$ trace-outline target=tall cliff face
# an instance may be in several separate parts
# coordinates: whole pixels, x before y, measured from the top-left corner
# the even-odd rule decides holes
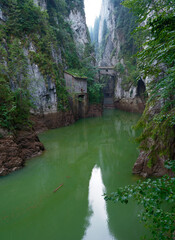
[[[35,132],[68,125],[75,121],[72,113],[69,109],[68,96],[64,81],[64,70],[68,68],[75,69],[81,67],[81,60],[89,42],[88,32],[85,20],[84,7],[83,0],[74,1],[68,0],[6,0],[1,0],[0,3],[0,175],[5,175],[24,166],[25,160],[41,153],[44,149]],[[30,112],[37,114],[31,116]],[[31,129],[31,121],[34,123]],[[15,129],[15,136],[13,133]]]
[[[139,74],[138,73],[136,65],[136,60],[133,56],[137,50],[132,37],[131,33],[135,27],[135,17],[124,7],[119,3],[123,2],[119,0],[103,0],[102,5],[99,23],[98,44],[98,54],[97,58],[100,66],[113,66],[116,71],[115,84],[114,95],[114,99],[116,107],[121,108],[127,110],[139,112],[143,112],[144,106],[144,102],[145,83],[140,79],[138,79]]]
[[[103,0],[102,5],[100,16],[99,29],[98,41],[100,48],[100,54],[99,65],[102,66],[115,66],[118,61],[118,54],[120,50],[120,44],[121,44],[117,39],[118,32],[116,32],[116,24],[115,19],[116,17],[114,13],[114,4],[109,0]],[[115,54],[111,55],[114,50],[115,50]]]
[[[143,111],[145,102],[144,95],[146,84],[149,97],[145,111],[142,116],[140,125],[145,129],[140,137],[141,142],[140,147],[141,151],[138,159],[133,169],[133,173],[141,175],[145,177],[153,175],[157,176],[161,176],[171,172],[165,168],[164,164],[166,160],[173,159],[175,155],[174,150],[174,117],[174,87],[171,85],[174,78],[170,73],[174,71],[173,65],[174,51],[168,51],[169,47],[173,49],[172,40],[174,25],[172,24],[174,17],[174,9],[171,3],[167,3],[159,1],[152,5],[145,1],[137,5],[135,1],[126,1],[124,5],[131,8],[137,17],[139,25],[137,31],[137,42],[140,46],[137,58],[140,72],[136,69],[136,60],[134,55],[137,51],[131,33],[135,26],[134,22],[135,18],[131,15],[127,9],[119,4],[123,1],[117,0],[103,0],[99,28],[98,42],[99,52],[99,64],[102,66],[113,66],[116,71],[115,88],[114,93],[115,107],[127,110]],[[138,78],[140,74],[144,79]]]
[[[82,56],[84,53],[85,47],[90,41],[88,30],[86,25],[86,21],[84,12],[81,12],[76,9],[74,9],[70,11],[69,18],[69,23],[70,21],[71,28],[73,32],[73,37],[76,44],[76,46],[78,50],[79,55]]]
[[[89,42],[88,31],[86,26],[83,1],[79,1],[75,3],[71,3],[71,1],[45,0],[33,0],[33,4],[31,1],[23,1],[3,0],[0,4],[0,20],[1,26],[0,42],[3,53],[0,59],[1,68],[4,76],[9,80],[11,89],[15,90],[24,85],[31,96],[33,107],[32,112],[39,113],[53,113],[66,108],[66,90],[62,81],[63,75],[63,70],[67,68],[75,68],[79,66],[79,56],[83,55],[86,46]],[[16,61],[22,64],[16,64]],[[15,68],[15,75],[13,73]]]

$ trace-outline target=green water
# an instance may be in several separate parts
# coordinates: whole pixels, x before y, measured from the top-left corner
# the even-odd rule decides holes
[[[47,149],[42,156],[34,158],[28,161],[23,169],[14,173],[9,176],[0,178],[0,240],[7,240],[102,240],[137,240],[143,235],[144,229],[137,217],[139,210],[135,203],[131,201],[128,205],[116,204],[109,202],[105,202],[102,195],[105,192],[109,193],[113,191],[118,187],[133,183],[138,179],[131,174],[132,167],[138,155],[137,145],[131,140],[136,134],[131,127],[139,119],[139,115],[113,110],[106,110],[102,118],[96,118],[81,120],[68,127],[48,131],[40,135],[41,140]],[[52,192],[63,183],[63,185],[56,193]]]

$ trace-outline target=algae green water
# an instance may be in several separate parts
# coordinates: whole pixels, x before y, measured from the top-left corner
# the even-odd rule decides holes
[[[138,240],[144,233],[144,227],[139,222],[137,215],[140,210],[134,202],[124,205],[118,203],[106,202],[102,196],[104,192],[110,193],[118,187],[136,182],[137,178],[131,174],[132,167],[138,155],[137,145],[131,139],[137,135],[132,128],[139,118],[139,115],[123,112],[116,110],[106,110],[102,118],[95,118],[80,120],[71,126],[48,131],[40,135],[40,139],[44,144],[47,150],[40,156],[27,161],[25,168],[8,176],[0,178],[0,240],[7,240],[87,240]],[[55,192],[53,191],[62,184],[64,185]]]

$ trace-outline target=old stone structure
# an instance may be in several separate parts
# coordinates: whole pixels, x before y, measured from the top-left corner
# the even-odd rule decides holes
[[[104,108],[111,109],[115,108],[114,103],[114,96],[115,82],[116,74],[117,74],[114,68],[115,67],[109,66],[104,66],[102,67],[98,67],[99,79],[103,78],[103,80],[102,80],[104,84],[103,93],[104,97],[103,106]]]
[[[86,117],[88,110],[88,103],[87,84],[87,78],[83,77],[77,77],[67,72],[64,73],[64,79],[65,77],[67,91],[70,93],[69,102],[70,100],[70,105],[72,109],[74,115],[76,119],[82,118]]]

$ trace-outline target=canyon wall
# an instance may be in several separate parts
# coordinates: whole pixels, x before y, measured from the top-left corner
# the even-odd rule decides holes
[[[99,20],[98,47],[98,57],[99,66],[113,66],[116,72],[115,80],[114,95],[113,95],[115,107],[121,109],[129,111],[138,112],[142,113],[144,109],[145,103],[145,91],[146,89],[144,80],[138,78],[139,74],[137,70],[136,63],[136,59],[133,55],[136,53],[137,49],[132,38],[131,33],[136,25],[135,24],[135,17],[124,7],[119,4],[123,1],[117,0],[103,0],[102,5],[101,12]]]
[[[41,0],[34,0],[34,6],[31,7],[37,12],[38,17],[43,14],[43,19],[45,21],[41,27],[43,32],[38,28],[41,26],[36,27],[35,32],[30,30],[26,31],[21,27],[21,33],[17,36],[16,32],[9,31],[8,35],[11,35],[12,41],[10,42],[7,40],[8,36],[3,36],[2,41],[7,44],[2,44],[5,51],[10,51],[8,46],[16,40],[16,46],[14,47],[21,49],[21,54],[23,54],[24,61],[27,78],[27,88],[32,99],[33,106],[32,113],[45,114],[56,113],[60,107],[61,111],[64,106],[58,106],[62,104],[58,100],[59,90],[57,86],[62,81],[59,79],[63,78],[63,70],[70,67],[74,67],[71,58],[78,60],[79,56],[83,55],[86,44],[89,43],[88,30],[86,24],[82,0],[82,5],[75,5],[77,4],[70,5],[68,1],[60,3],[56,0],[51,1]],[[4,25],[8,25],[11,3],[3,1],[2,5],[0,5],[0,18],[5,20],[0,24]],[[20,72],[17,77],[11,80],[11,88],[16,89],[21,85],[24,80],[24,76],[20,76]],[[19,8],[21,12],[20,13],[22,16],[29,9],[24,5],[17,4],[14,8],[14,17],[20,17],[15,15],[15,11]],[[7,65],[7,71],[4,67],[4,75],[8,70],[8,57],[4,56],[1,60],[1,64]],[[44,17],[44,13],[48,15],[48,19]],[[16,65],[16,71],[20,70]],[[25,38],[25,43],[23,42]]]
[[[24,166],[25,160],[31,157],[42,153],[44,147],[37,137],[36,132],[40,132],[44,130],[65,126],[72,124],[75,120],[69,105],[68,96],[64,80],[64,70],[71,68],[80,68],[80,63],[86,49],[86,45],[90,44],[90,40],[88,30],[86,25],[83,0],[74,2],[68,0],[64,1],[52,0],[41,0],[25,1],[15,2],[2,0],[0,4],[0,71],[0,103],[2,107],[0,115],[0,175],[5,175]],[[28,108],[30,108],[30,121],[28,121],[28,113],[26,113]],[[33,123],[33,127],[27,127]],[[12,115],[10,111],[15,111]],[[30,100],[30,105],[27,101]],[[18,112],[18,108],[21,113]]]
[[[144,111],[147,98],[149,98],[151,90],[146,87],[150,81],[155,88],[158,81],[162,81],[163,77],[162,78],[163,72],[167,70],[164,66],[165,57],[161,59],[160,64],[154,59],[153,65],[148,66],[146,71],[144,64],[149,65],[148,61],[143,64],[140,61],[139,63],[143,68],[144,76],[137,67],[137,62],[138,60],[135,55],[138,50],[136,46],[135,41],[139,42],[139,46],[144,44],[144,39],[138,39],[142,35],[137,35],[137,39],[133,39],[132,32],[136,28],[135,17],[130,13],[128,9],[121,5],[122,1],[120,0],[103,0],[100,17],[96,20],[94,30],[91,30],[91,39],[95,41],[95,45],[97,50],[97,57],[100,67],[113,67],[116,73],[115,78],[114,90],[113,94],[114,106],[119,109],[134,112],[138,112],[142,113]],[[173,175],[171,174],[173,173],[164,166],[165,160],[174,159],[174,130],[172,126],[172,123],[168,125],[168,120],[163,123],[168,127],[162,129],[163,125],[155,130],[155,126],[159,125],[155,120],[161,111],[165,103],[163,93],[161,98],[161,91],[164,89],[159,89],[160,94],[154,102],[152,101],[151,106],[147,106],[147,107],[142,118],[142,127],[144,126],[141,143],[140,145],[141,151],[133,169],[133,173],[141,175],[144,177],[155,176],[161,176],[165,174]],[[151,67],[156,68],[156,65],[160,72],[159,75],[155,77]],[[103,80],[106,85],[111,81],[111,78],[106,76]],[[142,19],[139,15],[138,18],[140,17],[140,26],[144,26],[148,23],[146,21],[142,22]],[[173,93],[170,91],[167,102],[174,98]],[[173,106],[171,106],[169,116],[173,116]],[[166,59],[167,64],[170,68],[173,66]],[[147,19],[151,17],[154,13],[154,10],[152,14],[148,14]],[[163,30],[167,28],[165,21]],[[157,32],[157,39],[160,33],[161,32]],[[156,47],[151,49],[156,52]],[[165,90],[167,86],[163,82]],[[148,29],[152,29],[152,25],[151,25]],[[153,36],[154,39],[154,33],[150,31]],[[145,92],[149,91],[149,95]],[[171,23],[169,28],[171,29]],[[165,52],[168,49],[164,49]]]

